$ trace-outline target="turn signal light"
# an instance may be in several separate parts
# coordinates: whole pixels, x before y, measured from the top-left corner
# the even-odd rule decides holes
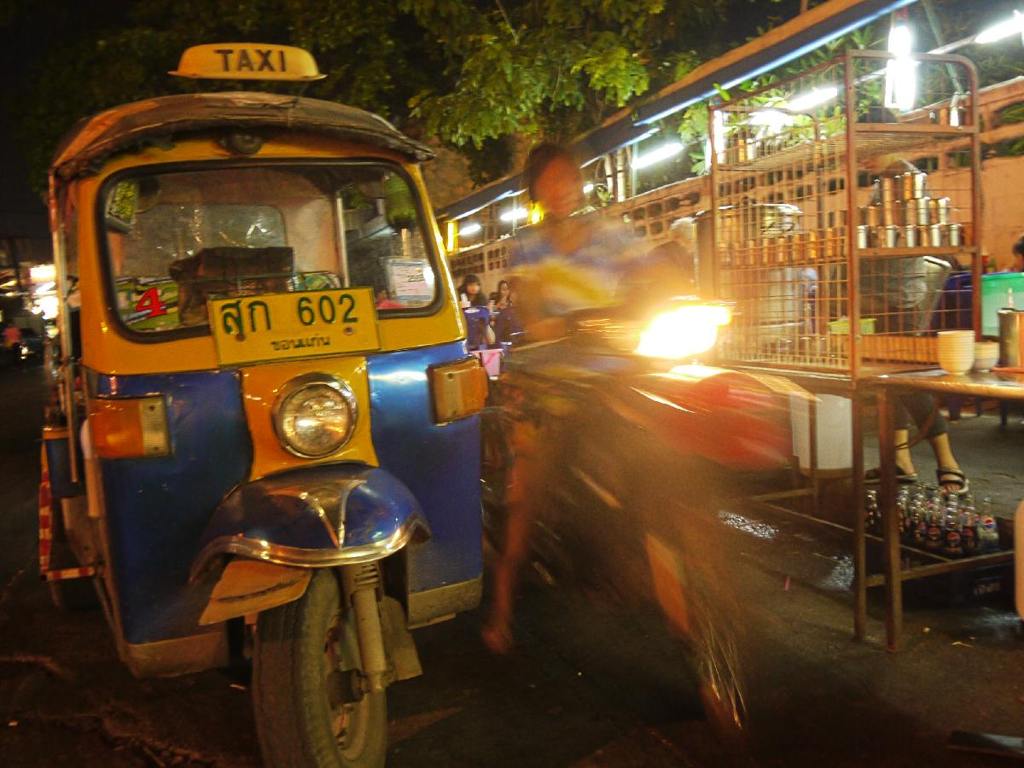
[[[170,443],[167,426],[166,405],[162,396],[126,399],[97,399],[90,402],[88,423],[91,431],[93,449],[98,457],[109,459],[167,456],[170,452]]]
[[[467,417],[481,411],[485,406],[488,387],[488,381],[486,372],[476,357],[470,357],[455,363],[435,367],[430,370],[430,380],[433,397],[436,423],[444,423]]]

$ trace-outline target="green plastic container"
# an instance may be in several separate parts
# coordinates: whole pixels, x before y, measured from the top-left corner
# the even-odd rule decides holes
[[[999,337],[998,310],[1007,307],[1011,306],[1011,290],[1012,292],[1012,305],[1017,309],[1024,309],[1024,273],[1013,272],[987,274],[982,276],[982,310],[981,314],[982,334],[986,336]]]

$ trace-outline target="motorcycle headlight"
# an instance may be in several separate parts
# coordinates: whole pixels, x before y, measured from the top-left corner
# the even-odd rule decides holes
[[[288,384],[279,396],[274,411],[274,425],[278,438],[285,449],[298,456],[305,458],[322,458],[338,451],[350,437],[356,421],[356,400],[350,388],[345,384],[332,377],[319,374],[298,377]]]
[[[680,359],[698,355],[709,350],[715,345],[719,327],[729,324],[731,317],[730,308],[719,304],[685,304],[657,314],[647,325],[641,333],[640,339],[635,351],[637,355],[667,359]]]

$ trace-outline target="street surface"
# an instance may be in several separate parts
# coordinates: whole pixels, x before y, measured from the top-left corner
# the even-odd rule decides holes
[[[756,730],[739,756],[717,743],[702,716],[693,685],[675,646],[651,623],[622,609],[528,584],[520,604],[516,650],[506,658],[491,657],[478,640],[480,615],[472,614],[417,632],[425,676],[390,688],[392,766],[780,766],[997,766],[1000,759],[950,752],[944,744],[955,729],[1024,735],[1024,646],[1019,624],[1003,602],[951,609],[919,607],[908,614],[906,651],[893,656],[882,651],[881,608],[873,604],[868,644],[852,643],[848,593],[851,565],[836,534],[784,520],[759,520],[744,555],[754,567],[740,600],[756,646],[751,708]],[[44,766],[115,768],[143,766],[213,766],[231,768],[259,765],[244,668],[174,679],[134,680],[119,662],[100,612],[58,613],[37,578],[35,525],[40,415],[45,396],[40,368],[0,369],[0,669],[0,765],[9,768]]]

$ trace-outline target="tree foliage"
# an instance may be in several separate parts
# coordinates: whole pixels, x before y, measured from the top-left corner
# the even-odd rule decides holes
[[[307,95],[344,102],[380,113],[408,130],[464,148],[471,161],[481,161],[483,150],[506,147],[505,136],[528,134],[564,138],[589,128],[633,98],[681,76],[704,59],[741,39],[747,26],[722,27],[722,19],[740,8],[779,9],[779,0],[369,0],[323,3],[306,0],[243,0],[229,4],[195,0],[105,0],[44,19],[30,0],[0,0],[0,29],[46,40],[46,52],[22,76],[17,128],[38,181],[60,135],[82,117],[126,101],[199,88],[196,84],[167,77],[183,48],[197,43],[233,40],[286,43],[311,49],[328,78],[305,89]],[[476,167],[482,177],[494,175],[501,164],[489,157]]]
[[[10,42],[0,53],[19,88],[7,99],[18,106],[11,113],[37,185],[60,136],[80,118],[117,104],[158,95],[239,84],[196,83],[168,77],[183,49],[193,44],[233,40],[293,44],[312,50],[327,78],[304,89],[306,95],[348,103],[382,114],[413,135],[438,138],[466,154],[479,181],[505,173],[512,135],[565,139],[591,128],[631,101],[685,75],[699,64],[798,12],[801,0],[334,0],[242,0],[216,4],[205,0],[94,0],[90,3],[52,3],[43,14],[33,0],[0,0],[0,31]],[[977,23],[958,0],[934,0],[952,11],[940,13],[948,40]],[[971,0],[998,11],[1011,0]],[[996,62],[1008,73],[1020,71],[1020,60]],[[697,116],[689,129],[705,132]]]

